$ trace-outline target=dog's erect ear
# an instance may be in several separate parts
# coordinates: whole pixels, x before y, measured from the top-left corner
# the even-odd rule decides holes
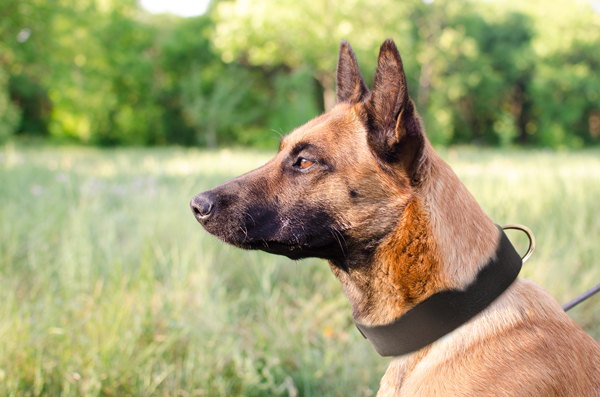
[[[363,100],[369,92],[360,72],[357,60],[353,51],[350,45],[346,40],[342,40],[340,44],[340,48],[336,74],[337,98],[337,102],[357,103]]]
[[[377,156],[389,163],[402,163],[412,179],[418,179],[416,173],[418,166],[418,162],[421,157],[426,139],[420,119],[417,113],[413,102],[408,94],[406,79],[400,55],[393,41],[389,38],[381,46],[373,88],[370,98],[366,101],[365,106],[369,131],[369,144]]]

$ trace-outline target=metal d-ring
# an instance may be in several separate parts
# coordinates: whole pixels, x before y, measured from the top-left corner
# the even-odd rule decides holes
[[[529,247],[527,252],[522,258],[522,262],[525,263],[529,258],[533,252],[535,248],[535,239],[532,231],[527,227],[523,225],[517,224],[510,224],[502,226],[502,230],[511,229],[520,230],[526,234],[529,240]]]

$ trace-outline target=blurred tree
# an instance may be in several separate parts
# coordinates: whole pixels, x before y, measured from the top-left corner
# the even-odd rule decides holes
[[[274,98],[268,102],[269,109],[267,122],[267,126],[284,135],[319,114],[322,105],[318,97],[318,88],[310,70],[305,67],[299,67],[292,71],[281,71],[275,75],[273,79],[274,93]]]
[[[55,72],[50,97],[54,106],[50,131],[55,137],[64,138],[71,137],[81,141],[108,145],[130,143],[147,144],[165,143],[162,110],[155,99],[160,89],[160,79],[155,79],[156,54],[154,29],[150,24],[136,19],[138,9],[134,0],[111,3],[96,3],[92,0],[82,1],[63,0],[66,8],[54,22],[55,38],[61,42],[60,50],[55,53]]]
[[[538,0],[524,3],[513,0],[511,4],[529,14],[534,22],[536,34],[532,44],[532,48],[536,61],[531,83],[534,118],[526,124],[526,131],[531,142],[538,145],[553,147],[581,147],[582,145],[600,142],[598,135],[594,135],[594,123],[600,111],[600,10],[593,10],[590,2],[559,0],[548,3]]]
[[[10,99],[3,99],[5,116],[11,119],[10,136],[14,133],[24,133],[38,135],[47,135],[50,109],[50,102],[43,84],[50,73],[47,64],[51,57],[51,49],[53,45],[51,39],[49,22],[56,13],[56,9],[46,2],[39,0],[5,0],[0,3],[0,70],[2,83],[0,83],[0,96]],[[5,120],[4,134],[8,134],[7,125]]]
[[[341,37],[351,41],[369,83],[380,43],[387,37],[394,38],[402,54],[411,92],[424,119],[430,139],[436,144],[475,143],[496,145],[529,144],[556,147],[575,147],[600,143],[600,14],[587,3],[574,0],[491,1],[411,0],[399,3],[389,0],[369,4],[364,0],[334,0],[301,2],[265,0],[215,1],[207,15],[194,18],[147,14],[134,0],[111,1],[89,0],[5,0],[0,3],[0,135],[5,141],[15,134],[50,135],[53,139],[105,145],[132,144],[197,144],[211,146],[226,144],[273,145],[275,135],[287,132],[335,103],[334,81],[337,47]]]
[[[17,130],[19,122],[21,118],[20,109],[12,102],[8,88],[8,75],[0,68],[0,144],[1,144],[8,140]]]
[[[168,126],[166,133],[169,142],[187,145],[197,144],[200,133],[196,130],[201,126],[195,126],[186,114],[185,107],[184,90],[189,90],[182,81],[189,80],[189,74],[195,74],[198,69],[210,68],[214,64],[221,64],[220,60],[212,51],[208,37],[209,31],[213,25],[212,20],[207,16],[202,16],[184,19],[166,15],[161,15],[153,18],[153,24],[158,27],[159,64],[163,83],[163,89],[159,97],[159,103],[164,108],[165,125]],[[199,96],[201,91],[197,91]]]
[[[408,52],[413,45],[408,34],[411,26],[408,16],[411,10],[424,4],[419,0],[411,0],[399,3],[389,0],[379,1],[375,3],[362,0],[343,1],[335,0],[300,2],[289,0],[267,0],[263,1],[249,0],[248,1],[222,2],[217,4],[214,16],[216,23],[214,38],[215,46],[222,52],[222,59],[226,62],[236,61],[253,65],[284,65],[293,69],[302,66],[311,71],[323,90],[323,100],[325,109],[331,108],[335,103],[335,77],[336,55],[339,43],[342,38],[348,39],[359,56],[366,54],[365,59],[369,59],[375,54],[383,39],[391,34],[397,35],[400,48]],[[365,64],[363,74],[370,75],[374,68],[371,64]]]
[[[50,120],[51,104],[47,91],[38,79],[25,73],[21,73],[16,75],[11,76],[8,87],[14,104],[19,107],[21,115],[20,122],[17,128],[16,134],[44,136],[48,136],[48,125]]]
[[[175,142],[205,145],[214,149],[218,143],[230,143],[238,141],[235,132],[245,127],[249,128],[265,117],[263,104],[269,85],[261,71],[234,65],[225,65],[213,51],[210,44],[209,35],[213,25],[212,21],[207,15],[193,18],[181,19],[163,37],[160,42],[160,64],[164,75],[163,102],[169,111],[169,124],[175,122],[179,129],[170,131],[170,140]]]
[[[200,68],[191,72],[182,81],[182,105],[184,114],[197,131],[197,142],[204,143],[210,148],[217,148],[217,131],[230,130],[238,124],[250,124],[257,112],[259,107],[250,107],[249,111],[243,112],[243,102],[247,102],[247,98],[251,93],[251,80],[247,70],[232,66],[227,71],[220,68],[216,73],[211,70],[205,71]],[[222,78],[214,78],[211,74],[218,74]]]
[[[550,3],[538,1],[534,4],[515,1],[457,2],[446,0],[367,4],[359,0],[344,3],[335,1],[300,3],[250,0],[218,3],[214,17],[216,22],[214,41],[224,61],[255,65],[285,65],[293,69],[304,64],[321,84],[326,109],[334,103],[333,85],[337,42],[343,37],[349,39],[360,58],[371,58],[384,37],[394,36],[403,54],[410,86],[417,91],[412,93],[425,120],[430,138],[438,144],[479,142],[485,144],[541,143],[545,145],[578,145],[579,140],[565,132],[571,130],[580,136],[587,131],[585,142],[590,142],[599,111],[593,102],[598,94],[595,81],[598,74],[597,57],[592,49],[600,46],[598,13],[591,11],[590,4],[564,0]],[[579,100],[572,98],[562,113],[547,102],[561,104],[561,87],[573,87],[580,95]],[[549,51],[541,52],[545,40],[563,44],[563,50],[548,58]],[[578,59],[577,64],[565,73],[555,59]],[[363,69],[367,77],[372,69],[368,63]],[[561,20],[548,24],[550,14]],[[546,126],[543,133],[536,132],[540,123]],[[578,44],[573,37],[582,37]]]
[[[430,139],[438,144],[478,142],[488,144],[511,144],[519,134],[519,122],[525,114],[522,109],[526,106],[524,93],[531,74],[531,58],[527,53],[532,36],[526,16],[506,11],[499,12],[486,3],[471,3],[440,0],[416,10],[411,19],[415,24],[416,35],[423,40],[417,40],[417,56],[421,65],[417,101],[425,121]]]

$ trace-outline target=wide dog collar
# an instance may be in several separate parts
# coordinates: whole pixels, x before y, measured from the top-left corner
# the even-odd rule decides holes
[[[420,349],[432,343],[465,323],[488,306],[508,288],[517,277],[522,265],[522,259],[516,251],[500,226],[501,237],[495,258],[491,259],[479,272],[473,283],[463,290],[447,290],[435,294],[414,307],[390,324],[377,326],[368,326],[355,321],[356,326],[365,338],[369,340],[377,352],[382,356],[400,356]]]

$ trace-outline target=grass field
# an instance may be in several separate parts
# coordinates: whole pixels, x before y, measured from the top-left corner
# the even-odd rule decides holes
[[[373,396],[389,360],[379,357],[353,326],[349,305],[340,286],[323,260],[294,261],[255,252],[246,252],[225,246],[203,231],[191,214],[187,203],[196,193],[265,162],[273,153],[232,150],[207,152],[191,149],[98,149],[0,146],[0,396],[237,396]],[[520,274],[545,286],[562,304],[600,281],[600,150],[564,153],[457,148],[440,151],[489,214],[498,224],[517,223],[528,225],[536,234],[537,250]],[[568,312],[578,324],[600,342],[600,295]],[[524,252],[527,241],[516,232],[510,235],[518,249]]]

